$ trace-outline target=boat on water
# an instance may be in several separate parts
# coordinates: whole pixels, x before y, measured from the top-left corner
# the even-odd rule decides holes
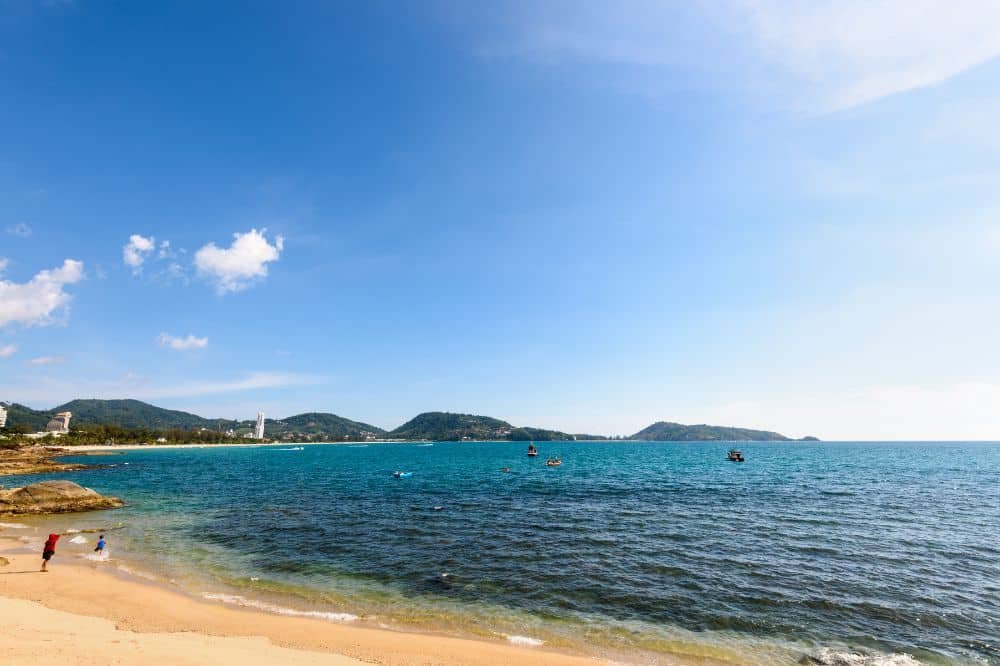
[[[554,458],[549,458],[546,462],[546,466],[552,467],[561,466],[562,462],[561,458],[557,457],[552,457]]]
[[[408,478],[412,476],[413,472],[394,471],[393,476],[397,479]]]
[[[736,462],[744,462],[745,460],[743,453],[739,450],[733,449],[728,452],[727,457],[729,461]]]
[[[535,457],[538,455],[538,451],[534,444],[530,443],[527,451],[527,455],[530,457]]]

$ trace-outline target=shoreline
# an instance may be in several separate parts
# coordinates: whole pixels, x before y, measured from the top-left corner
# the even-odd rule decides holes
[[[364,663],[395,664],[481,664],[488,666],[517,663],[559,666],[593,666],[612,662],[587,656],[491,641],[394,630],[306,617],[285,616],[256,609],[202,600],[163,584],[112,571],[102,571],[103,564],[75,558],[70,552],[57,553],[47,574],[38,573],[39,558],[9,532],[0,535],[0,552],[10,563],[0,568],[0,616],[27,623],[12,632],[10,620],[4,620],[5,647],[0,648],[0,657],[19,657],[29,663],[40,663],[43,646],[49,662],[48,647],[54,639],[77,664],[89,649],[105,664],[107,655],[102,647],[115,639],[141,646],[143,650],[171,654],[169,650],[191,651],[191,657],[181,663],[205,663],[204,649],[229,662],[255,654],[257,662],[349,665]],[[84,643],[78,653],[72,646],[77,642],[81,626],[92,627],[96,644]],[[139,650],[117,663],[149,663]],[[679,664],[707,664],[711,661],[677,659],[665,663]]]

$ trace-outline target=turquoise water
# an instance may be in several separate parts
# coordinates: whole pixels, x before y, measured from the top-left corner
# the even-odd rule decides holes
[[[383,444],[245,448],[152,449],[81,461],[114,465],[69,475],[77,482],[129,501],[124,510],[50,519],[80,528],[121,525],[109,535],[114,559],[223,602],[261,605],[280,611],[329,614],[329,618],[505,639],[652,661],[669,652],[712,656],[738,663],[928,663],[1000,663],[1000,445],[985,443],[740,443],[748,462],[728,463],[725,443],[544,443],[539,458],[527,458],[524,443]],[[543,462],[550,453],[563,456],[563,466],[547,469]],[[393,479],[393,470],[413,471],[412,478]],[[41,477],[6,480],[7,486]]]

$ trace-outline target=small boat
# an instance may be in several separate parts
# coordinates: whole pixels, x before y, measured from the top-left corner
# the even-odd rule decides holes
[[[394,471],[393,476],[397,479],[408,478],[412,476],[413,472]]]
[[[727,457],[729,461],[736,462],[744,462],[745,459],[741,451],[733,449],[728,452]]]
[[[561,458],[555,457],[549,458],[546,462],[546,466],[551,467],[561,466],[562,462]]]
[[[537,448],[535,447],[533,443],[531,443],[528,448],[527,455],[530,457],[536,457],[538,454]]]

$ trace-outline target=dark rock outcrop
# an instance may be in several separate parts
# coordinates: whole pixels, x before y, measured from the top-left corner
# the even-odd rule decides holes
[[[94,491],[69,481],[53,480],[38,483],[23,487],[0,491],[0,514],[44,514],[86,511],[121,507],[125,504],[118,498],[104,496]]]

